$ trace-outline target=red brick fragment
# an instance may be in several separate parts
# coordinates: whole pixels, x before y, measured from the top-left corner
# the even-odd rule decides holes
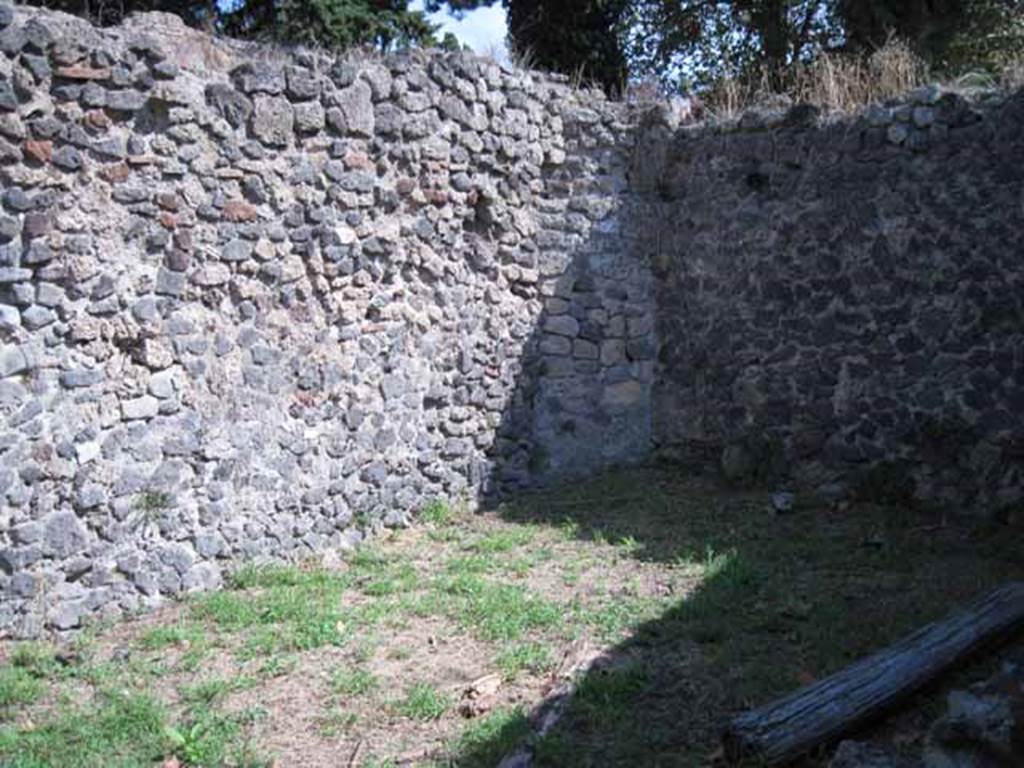
[[[222,211],[223,218],[232,222],[242,222],[251,221],[257,218],[257,213],[256,208],[247,202],[236,200],[226,201]]]
[[[108,129],[112,122],[106,112],[98,109],[86,111],[83,117],[83,121],[86,127],[99,131],[104,131]]]
[[[24,145],[24,150],[27,155],[39,163],[46,164],[50,162],[53,149],[52,142],[48,140],[40,140],[28,139]]]
[[[160,224],[170,231],[176,228],[178,223],[178,218],[172,213],[168,211],[162,211],[158,217]]]
[[[58,67],[56,71],[56,76],[62,78],[76,80],[105,80],[109,79],[111,72],[110,68],[100,67],[92,67],[80,64]]]
[[[353,150],[349,150],[345,154],[342,159],[345,166],[349,169],[372,170],[374,167],[374,163],[366,153]]]
[[[130,176],[130,169],[126,163],[118,163],[103,168],[99,172],[100,177],[112,184],[123,182]]]
[[[180,203],[178,196],[173,193],[164,192],[157,194],[156,201],[159,206],[165,210],[173,212],[179,211]]]

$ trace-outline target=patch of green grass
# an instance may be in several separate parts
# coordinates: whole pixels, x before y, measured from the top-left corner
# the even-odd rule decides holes
[[[60,766],[64,768],[103,768],[114,765],[124,768],[148,768],[161,759],[173,753],[175,745],[169,730],[166,711],[155,699],[142,693],[109,692],[101,695],[93,706],[79,708],[63,708],[52,718],[33,727],[0,729],[0,762],[11,768],[42,768],[46,766]]]
[[[46,690],[47,682],[56,678],[72,674],[73,670],[63,668],[55,656],[55,650],[51,645],[39,642],[26,642],[16,645],[12,651],[8,664],[0,667],[0,717],[6,716],[11,708],[30,704],[40,698]]]
[[[364,594],[377,597],[391,595],[410,591],[416,588],[419,582],[419,576],[413,566],[407,563],[401,563],[373,576],[360,586]]]
[[[224,698],[231,693],[254,687],[258,682],[255,678],[244,676],[237,676],[231,679],[211,679],[202,681],[182,687],[181,692],[182,700],[186,703],[208,705]]]
[[[621,640],[623,636],[633,632],[646,621],[656,618],[666,606],[664,602],[646,597],[624,596],[618,595],[596,608],[577,608],[577,618],[597,628],[602,638],[611,641]]]
[[[201,628],[194,625],[180,623],[173,625],[163,625],[154,627],[141,634],[136,642],[139,647],[148,651],[158,650],[177,645],[202,643],[204,636]]]
[[[564,564],[561,570],[561,574],[562,582],[567,586],[576,586],[581,580],[584,566],[582,561],[575,560]]]
[[[613,668],[586,675],[580,682],[573,699],[572,706],[577,708],[578,713],[596,723],[611,723],[621,718],[624,703],[630,699],[643,689],[648,680],[646,671],[640,663],[618,668]]]
[[[469,555],[471,556],[456,557],[449,560],[445,565],[445,571],[449,574],[454,576],[465,575],[471,575],[487,573],[493,569],[494,565],[492,560],[482,555]]]
[[[332,672],[330,679],[330,689],[335,693],[353,697],[362,696],[378,688],[379,682],[373,674],[366,670],[359,670],[339,669]]]
[[[18,644],[12,652],[10,659],[10,665],[23,669],[40,678],[52,678],[61,672],[63,666],[56,660],[56,650],[51,644],[35,641],[29,641]]]
[[[506,647],[497,657],[497,663],[505,679],[514,680],[523,672],[530,672],[536,674],[543,673],[552,667],[551,649],[546,645],[539,643],[523,643]]]
[[[409,688],[404,698],[395,704],[395,711],[404,717],[424,721],[435,720],[439,718],[447,711],[449,704],[448,698],[427,683],[419,682]]]
[[[291,672],[295,667],[297,662],[295,657],[290,655],[273,655],[263,661],[257,669],[256,674],[263,679],[268,679],[285,676]]]
[[[317,721],[318,732],[322,737],[330,739],[338,738],[352,730],[359,723],[359,717],[357,713],[346,711],[339,707],[331,707]]]
[[[29,704],[40,698],[46,689],[45,682],[33,674],[31,670],[15,666],[0,667],[0,717],[8,713],[4,712],[15,705],[22,706]]]
[[[558,624],[563,620],[563,612],[559,606],[530,593],[520,586],[489,582],[475,576],[461,576],[441,581],[440,590],[447,599],[447,607],[451,615],[460,623],[473,631],[482,639],[489,641],[515,641],[529,630],[549,628]]]
[[[298,566],[273,564],[269,565],[246,564],[232,573],[228,579],[229,586],[237,591],[246,589],[292,587],[305,591],[343,591],[348,584],[348,580],[344,574],[318,567],[307,568]]]
[[[531,527],[522,526],[494,531],[481,537],[469,545],[470,550],[483,555],[491,555],[503,553],[527,544],[533,540],[535,532]]]
[[[135,509],[147,517],[156,516],[160,511],[171,508],[173,501],[173,497],[168,493],[163,491],[149,490],[140,494],[136,497],[134,505]]]
[[[531,733],[530,725],[522,710],[517,708],[497,710],[470,724],[461,734],[452,748],[451,764],[460,768],[492,768],[519,746]]]
[[[367,544],[356,549],[347,556],[346,560],[353,572],[363,576],[370,575],[377,573],[386,568],[393,560],[379,545]]]
[[[210,709],[199,709],[183,725],[167,728],[166,733],[176,754],[189,766],[238,766],[246,768],[262,768],[269,763],[257,757],[245,738],[244,726],[251,722],[256,713],[246,712],[235,715],[226,715]]]
[[[349,579],[321,569],[276,568],[243,569],[233,578],[233,583],[247,586],[245,591],[223,591],[204,594],[196,598],[191,605],[191,618],[211,622],[224,631],[235,633],[252,630],[243,647],[243,654],[272,653],[283,650],[308,650],[326,645],[342,645],[347,639],[346,612],[341,606],[342,595],[349,585]],[[248,587],[260,586],[254,592]]]
[[[260,623],[262,619],[255,600],[251,596],[224,591],[217,591],[201,595],[192,603],[190,612],[195,619],[212,621],[226,631],[236,631],[245,629]]]
[[[438,498],[433,500],[426,504],[420,512],[419,516],[422,521],[439,527],[450,525],[456,519],[456,513],[452,506],[446,500]]]

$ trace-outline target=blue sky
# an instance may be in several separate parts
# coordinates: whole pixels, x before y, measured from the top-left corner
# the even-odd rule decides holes
[[[445,11],[429,15],[430,20],[442,26],[437,36],[442,37],[445,32],[452,32],[463,43],[479,53],[492,54],[500,60],[507,61],[508,57],[505,39],[507,33],[505,11],[499,2],[492,6],[465,13],[458,19]],[[424,6],[423,0],[412,0],[409,7],[413,10],[422,10]]]

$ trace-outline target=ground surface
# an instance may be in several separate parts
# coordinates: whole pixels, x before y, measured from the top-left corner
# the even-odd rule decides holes
[[[145,618],[90,630],[68,645],[7,644],[0,669],[0,764],[14,768],[110,766],[494,766],[529,733],[525,716],[574,660],[603,649],[608,661],[584,677],[566,715],[536,749],[540,766],[698,766],[713,761],[720,725],[732,714],[828,674],[1005,580],[1024,578],[1019,528],[945,521],[935,514],[861,504],[842,510],[803,506],[783,517],[771,513],[765,491],[731,491],[663,469],[615,473],[596,481],[524,498],[486,514],[468,516],[441,504],[429,508],[415,528],[387,535],[333,567],[241,567],[224,591],[196,596]],[[938,711],[942,692],[935,689],[874,733],[910,747]],[[947,680],[947,686],[985,676],[989,662],[982,661]]]

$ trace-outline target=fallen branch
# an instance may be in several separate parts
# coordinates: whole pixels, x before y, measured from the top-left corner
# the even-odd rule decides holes
[[[723,745],[730,761],[749,757],[765,765],[776,765],[787,762],[885,713],[940,674],[982,647],[1004,640],[1024,626],[1024,582],[1014,582],[1003,586],[944,619],[924,627],[892,646],[788,696],[735,718],[728,727],[723,737]]]

